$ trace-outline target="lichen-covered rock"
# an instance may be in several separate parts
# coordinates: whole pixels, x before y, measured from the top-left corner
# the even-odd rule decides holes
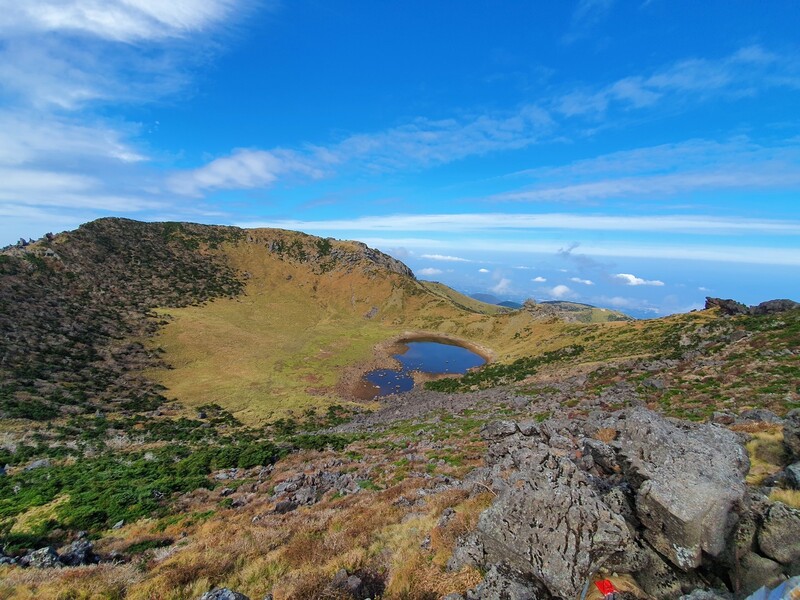
[[[789,565],[800,560],[800,511],[788,507],[780,502],[776,502],[769,507],[764,517],[761,528],[758,533],[758,545],[764,555],[784,565]]]
[[[749,468],[749,461],[735,434],[725,429],[711,425],[694,426],[674,424],[653,412],[643,409],[632,409],[612,417],[605,425],[618,431],[617,437],[611,444],[617,452],[629,481],[638,482],[636,497],[636,514],[645,528],[644,536],[654,548],[682,570],[689,570],[700,566],[704,553],[714,557],[720,556],[744,506],[746,487],[743,479]]]
[[[29,553],[20,560],[21,565],[34,568],[58,568],[62,566],[62,564],[59,559],[59,556],[53,548],[49,547],[44,547]]]

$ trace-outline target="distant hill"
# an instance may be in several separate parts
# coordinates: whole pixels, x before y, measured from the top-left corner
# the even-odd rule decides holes
[[[573,320],[588,323],[594,323],[620,321],[631,321],[635,319],[619,311],[603,308],[596,307],[592,305],[582,303],[563,301],[543,301],[538,304],[555,308],[566,320]]]
[[[522,308],[523,304],[511,301],[503,301],[498,303],[496,303],[500,306],[501,306],[513,309],[518,309]]]
[[[496,297],[490,294],[482,293],[471,294],[470,297],[481,302],[488,304],[499,305],[501,301]]]

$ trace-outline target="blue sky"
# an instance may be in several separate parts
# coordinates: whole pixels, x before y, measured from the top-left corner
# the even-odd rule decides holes
[[[700,307],[706,294],[754,303],[774,297],[800,298],[800,7],[796,2],[578,0],[574,2],[425,2],[194,0],[0,0],[0,245],[67,229],[101,216],[292,228],[335,238],[360,239],[407,262],[421,278],[440,280],[468,293],[492,293],[501,299],[567,299],[620,309],[638,316],[656,316]]]

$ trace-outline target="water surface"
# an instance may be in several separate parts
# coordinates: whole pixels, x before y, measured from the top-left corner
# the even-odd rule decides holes
[[[479,366],[485,363],[484,358],[462,346],[452,343],[428,341],[410,341],[402,344],[402,351],[393,356],[402,364],[400,370],[378,369],[369,372],[363,377],[369,382],[379,388],[376,397],[408,391],[414,387],[414,381],[411,372],[416,371],[432,374],[462,374],[471,368]]]

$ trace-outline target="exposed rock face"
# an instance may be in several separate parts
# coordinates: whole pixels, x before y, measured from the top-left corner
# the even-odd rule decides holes
[[[612,444],[625,464],[624,468],[629,480],[641,480],[635,502],[637,516],[645,528],[645,539],[676,566],[685,571],[701,565],[703,552],[715,557],[724,550],[727,538],[741,513],[746,489],[743,479],[749,468],[747,456],[734,434],[725,429],[709,426],[694,428],[676,426],[655,413],[643,410],[637,410],[619,415],[617,438]],[[612,420],[607,426],[616,424]]]
[[[749,314],[749,308],[745,305],[737,301],[730,299],[725,299],[706,297],[705,309],[719,308],[722,313],[730,315]]]
[[[732,315],[741,315],[745,314],[758,315],[774,314],[796,309],[800,307],[800,303],[787,299],[776,299],[764,302],[754,306],[748,306],[735,300],[706,297],[705,309],[718,308],[723,314]]]
[[[751,307],[751,312],[758,315],[779,313],[800,308],[800,303],[787,299],[777,299],[760,303],[760,304],[754,307]]]
[[[632,575],[645,592],[657,598],[674,598],[704,582],[701,572],[733,570],[741,558],[749,557],[760,519],[750,517],[744,477],[749,469],[748,457],[734,433],[714,425],[697,425],[670,420],[641,407],[607,415],[598,413],[583,421],[551,421],[540,423],[503,421],[486,426],[483,434],[490,444],[485,478],[498,493],[498,499],[481,515],[476,531],[462,540],[449,567],[472,564],[487,570],[495,579],[485,585],[487,589],[525,589],[536,598],[577,598],[585,583],[604,569]],[[769,561],[779,564],[779,571],[797,559],[789,552],[782,553],[770,547]],[[739,550],[731,550],[737,544],[735,534],[740,519],[752,528]],[[763,534],[776,546],[782,543],[765,528]],[[773,565],[760,564],[772,578]],[[781,513],[780,522],[795,517]]]

